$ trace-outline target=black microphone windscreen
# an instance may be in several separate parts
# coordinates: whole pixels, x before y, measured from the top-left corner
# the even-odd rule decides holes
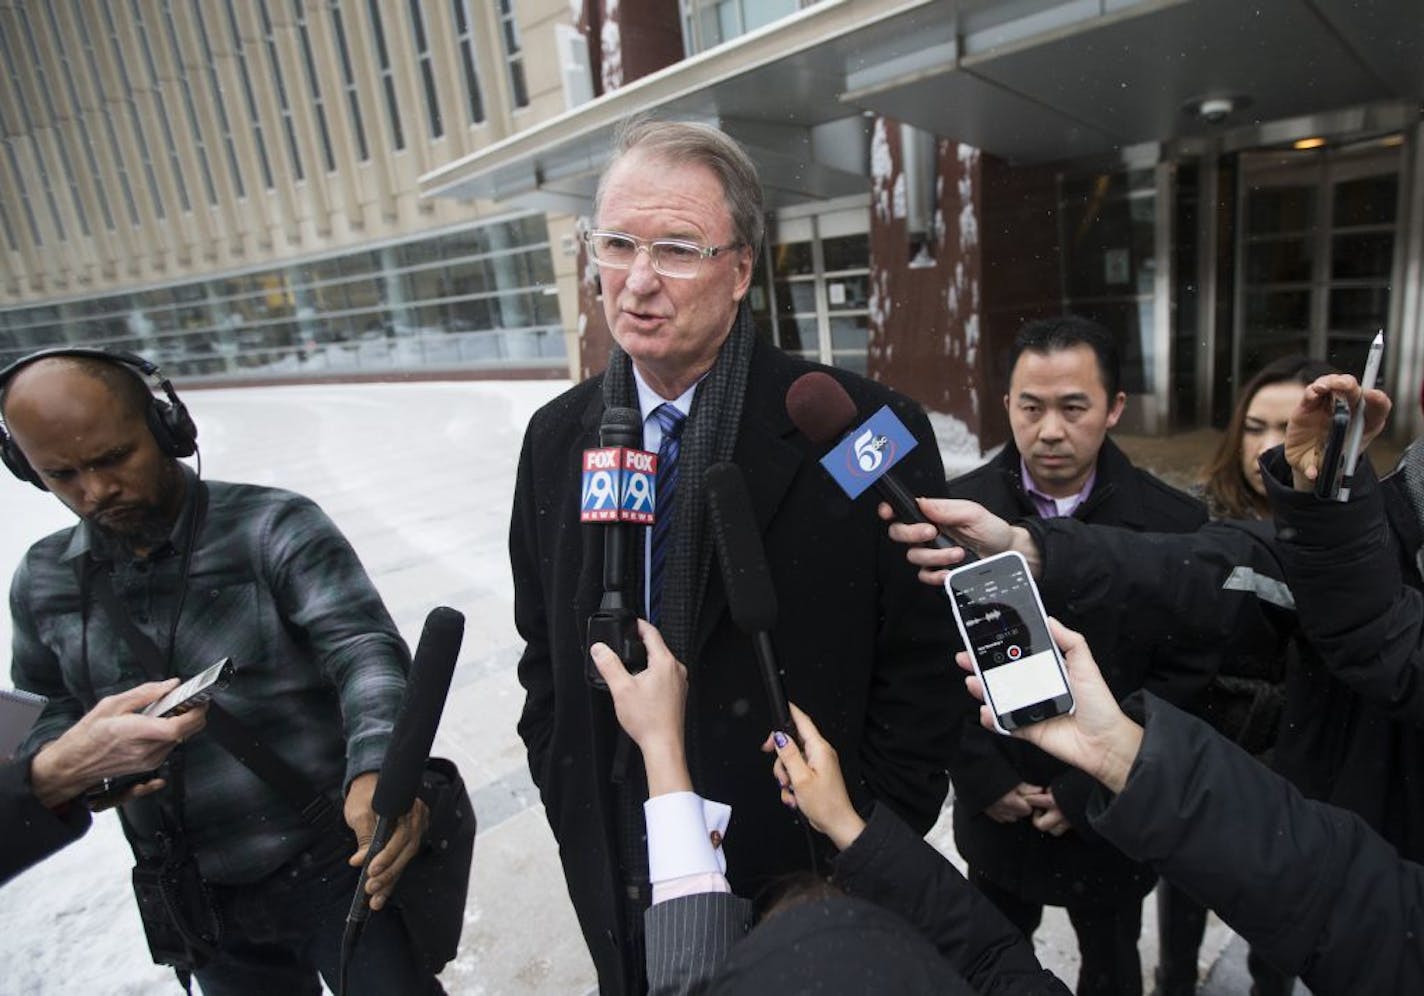
[[[709,507],[709,518],[733,621],[743,633],[769,632],[775,627],[778,611],[776,596],[750,497],[742,473],[734,463],[722,462],[709,467],[705,477]]]
[[[610,407],[605,409],[600,425],[600,446],[620,446],[641,449],[643,437],[643,419],[637,410],[625,407]]]
[[[372,807],[379,817],[399,817],[408,811],[414,802],[448,693],[464,632],[465,618],[460,612],[442,605],[428,614],[412,663],[405,694],[373,795]]]
[[[857,407],[843,386],[830,375],[821,371],[812,371],[801,376],[789,386],[785,401],[788,414],[795,426],[815,444],[833,443],[852,427],[858,416]]]

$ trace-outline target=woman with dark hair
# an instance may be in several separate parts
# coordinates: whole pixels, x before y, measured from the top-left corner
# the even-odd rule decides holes
[[[1283,442],[1286,425],[1307,384],[1335,370],[1327,363],[1294,353],[1268,363],[1244,385],[1215,454],[1204,469],[1199,493],[1214,519],[1270,520],[1271,513],[1259,465],[1260,454]],[[1284,676],[1292,644],[1286,643],[1274,654],[1236,656],[1222,662],[1222,668],[1205,693],[1197,713],[1223,734],[1268,764],[1284,702]],[[1164,879],[1158,885],[1159,964],[1156,972],[1157,996],[1182,996],[1196,992],[1198,955],[1205,926],[1206,910]],[[1253,951],[1248,958],[1253,994],[1260,996],[1289,993],[1294,982],[1265,963]]]
[[[1288,417],[1299,401],[1304,387],[1320,376],[1336,372],[1330,364],[1298,354],[1292,354],[1271,362],[1252,377],[1241,391],[1229,422],[1215,453],[1203,471],[1202,496],[1214,518],[1261,519],[1271,515],[1258,465],[1259,454],[1282,442]]]

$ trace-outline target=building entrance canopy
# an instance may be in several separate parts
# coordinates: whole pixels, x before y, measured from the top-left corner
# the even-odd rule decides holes
[[[618,122],[644,112],[713,122],[743,142],[757,159],[772,208],[867,190],[863,115],[883,115],[1021,164],[1111,154],[1127,146],[1227,133],[1233,128],[1383,101],[1424,99],[1424,24],[1413,2],[1360,4],[1352,0],[924,0],[825,0],[785,19],[689,58],[425,175],[420,185],[425,196],[479,197],[549,210],[586,211]]]

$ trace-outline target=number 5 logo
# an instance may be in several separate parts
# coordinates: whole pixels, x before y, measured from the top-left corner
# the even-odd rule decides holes
[[[854,450],[859,468],[865,473],[872,473],[880,466],[884,459],[882,445],[872,429],[868,429],[857,437],[854,444]]]

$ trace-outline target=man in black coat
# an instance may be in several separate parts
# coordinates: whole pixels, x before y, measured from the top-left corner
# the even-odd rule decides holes
[[[1082,964],[1077,991],[1081,994],[1136,994],[1142,990],[1137,946],[1142,898],[1152,887],[1156,875],[1103,842],[1087,825],[1085,807],[1092,780],[1027,744],[994,735],[969,716],[962,725],[951,769],[955,790],[954,824],[957,845],[970,864],[970,880],[1030,937],[1037,928],[1044,905],[1065,906],[1078,936]],[[1106,435],[1120,418],[1127,396],[1121,391],[1117,351],[1111,335],[1098,324],[1067,316],[1026,325],[1015,339],[1010,384],[1005,399],[1014,438],[993,461],[949,483],[951,497],[971,499],[1008,520],[1064,516],[1141,531],[1188,532],[1207,520],[1205,506],[1134,466]],[[1067,624],[1083,629],[1105,663],[1108,683],[1120,698],[1148,684],[1175,699],[1186,693],[1160,687],[1166,671],[1152,667],[1164,634],[1134,631],[1131,618],[1108,615],[1077,616],[1070,605],[1061,614]]]
[[[757,747],[773,723],[755,670],[751,643],[732,626],[707,527],[701,476],[714,463],[731,459],[745,475],[781,607],[772,637],[789,694],[819,716],[840,745],[853,795],[887,803],[919,834],[933,825],[947,789],[945,767],[952,721],[967,702],[950,672],[954,625],[942,595],[922,587],[876,518],[869,495],[852,504],[817,462],[824,451],[795,431],[783,403],[790,384],[814,366],[783,354],[758,335],[743,305],[763,231],[761,193],[754,167],[737,145],[712,128],[652,121],[628,128],[600,186],[589,250],[599,265],[605,309],[617,347],[605,374],[576,386],[535,413],[526,432],[516,487],[510,541],[517,627],[527,644],[518,669],[527,697],[518,726],[560,850],[569,891],[605,993],[642,989],[641,918],[649,896],[640,804],[646,795],[637,753],[621,738],[608,695],[588,683],[586,623],[603,595],[604,531],[579,525],[581,452],[598,444],[600,423],[609,407],[635,408],[643,419],[645,449],[658,450],[665,471],[676,439],[676,488],[669,508],[666,482],[659,481],[658,517],[672,528],[646,538],[630,559],[639,612],[652,618],[691,675],[686,725],[688,760],[696,791],[734,807],[728,850],[734,888],[750,897],[777,874],[809,866],[804,833],[766,790],[766,768]],[[864,416],[888,403],[919,443],[896,468],[914,493],[943,493],[943,470],[927,418],[912,402],[863,378],[832,370]]]
[[[0,853],[0,884],[81,837],[91,825],[90,809],[80,796],[110,778],[156,771],[172,749],[202,728],[206,709],[199,708],[171,718],[147,717],[135,713],[179,685],[176,678],[160,683],[147,683],[103,699],[63,734],[30,755],[0,762],[0,838],[6,842]],[[128,797],[134,798],[160,789],[164,783],[155,777],[130,788]]]

